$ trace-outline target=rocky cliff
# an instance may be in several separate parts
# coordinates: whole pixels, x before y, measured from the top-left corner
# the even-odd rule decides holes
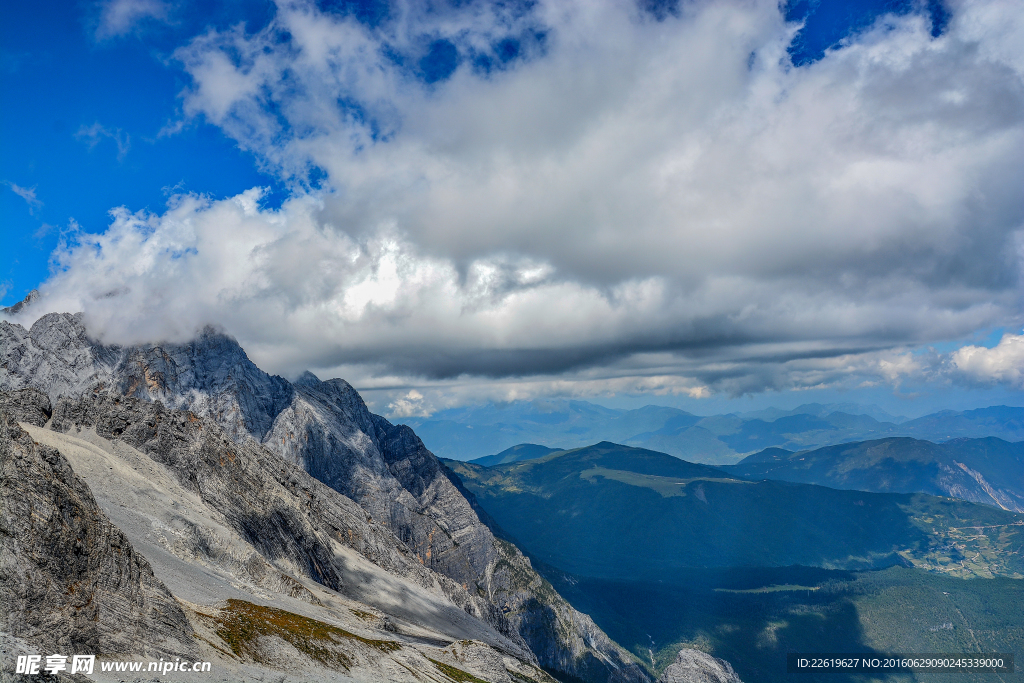
[[[154,576],[151,566],[101,510],[84,481],[74,473],[66,458],[58,450],[37,444],[18,424],[18,420],[39,425],[47,420],[45,396],[31,389],[0,399],[0,631],[36,648],[36,652],[74,654],[138,654],[153,657],[195,657],[198,650],[187,618],[164,584]]]
[[[513,642],[527,643],[544,667],[590,681],[645,681],[647,675],[587,617],[571,608],[534,570],[514,545],[497,540],[436,459],[409,428],[371,414],[356,391],[343,380],[321,381],[308,373],[293,383],[259,370],[232,339],[208,329],[189,344],[122,348],[100,344],[90,340],[79,315],[49,314],[36,321],[30,329],[0,321],[0,389],[39,388],[53,400],[89,394],[131,397],[189,411],[214,421],[238,449],[259,443],[357,504],[371,519],[389,528],[421,566],[449,579],[461,591],[450,596]],[[254,521],[253,536],[284,544],[295,529],[264,529]],[[303,549],[329,586],[331,569],[317,558],[315,542]],[[70,422],[89,425],[88,410]],[[124,438],[117,425],[110,424],[110,436]]]
[[[0,599],[13,605],[11,622],[0,624],[0,641],[5,651],[94,653],[135,657],[174,654],[214,662],[214,672],[186,680],[225,681],[388,680],[481,680],[496,683],[551,681],[517,633],[508,638],[470,614],[471,603],[464,587],[424,566],[385,526],[371,520],[361,507],[253,441],[233,442],[216,424],[185,411],[101,391],[74,399],[63,397],[51,408],[45,394],[28,389],[0,395],[0,411],[10,431],[14,412],[22,422],[18,442],[61,464],[60,470],[11,471],[4,457],[4,495],[19,500],[5,511],[3,531],[19,534],[10,554],[23,565],[3,575]],[[163,611],[175,617],[155,624],[143,590],[142,608],[130,609],[140,591],[118,577],[126,571],[100,571],[100,586],[113,585],[114,597],[94,591],[81,599],[101,607],[90,614],[79,601],[68,607],[81,576],[76,566],[107,568],[109,548],[89,537],[114,537],[114,558],[144,563],[142,589],[156,581]],[[191,650],[171,651],[161,633],[171,623],[192,640]],[[69,477],[92,506],[68,506],[59,483]],[[72,519],[73,525],[39,524],[39,519]],[[30,571],[40,555],[46,557],[45,571]]]
[[[701,651],[692,649],[681,649],[674,662],[668,666],[659,678],[657,683],[742,683],[730,665],[723,660],[716,658]]]

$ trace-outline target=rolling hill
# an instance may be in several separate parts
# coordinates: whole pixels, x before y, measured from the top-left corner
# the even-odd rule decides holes
[[[920,493],[875,493],[772,480],[750,481],[734,471],[679,460],[666,454],[603,442],[596,445],[488,467],[450,460],[444,461],[497,534],[516,540],[538,571],[575,607],[592,615],[598,624],[655,672],[663,670],[682,648],[696,648],[730,661],[743,681],[787,682],[786,652],[1015,652],[1024,644],[1024,628],[1019,607],[1024,588],[1024,515],[989,506]],[[865,678],[831,671],[827,676],[807,679],[854,683]],[[987,681],[985,675],[957,674],[956,681]],[[883,680],[911,682],[916,677],[895,675]]]
[[[534,558],[570,573],[605,579],[661,579],[685,568],[802,565],[836,569],[876,568],[898,564],[921,566],[959,576],[1024,576],[1024,516],[983,505],[923,494],[872,493],[769,480],[752,481],[707,465],[690,463],[662,453],[604,442],[595,445],[489,468],[469,463],[445,461],[480,505],[504,531]]]
[[[518,444],[499,453],[475,459],[470,462],[487,467],[543,457],[559,450],[535,444]]]
[[[746,478],[779,480],[866,491],[904,493],[920,492],[983,503],[1018,512],[1024,512],[1024,442],[1011,443],[993,437],[978,439],[957,438],[940,444],[904,437],[845,444],[798,452],[772,448],[750,456],[736,465],[723,467],[727,471]]]

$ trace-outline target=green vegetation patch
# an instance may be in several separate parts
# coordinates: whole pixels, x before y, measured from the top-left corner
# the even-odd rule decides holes
[[[994,507],[925,494],[873,493],[767,480],[753,481],[730,478],[720,470],[690,463],[663,454],[611,444],[600,444],[550,457],[485,468],[469,464],[453,465],[453,469],[495,522],[532,558],[574,574],[618,580],[658,580],[680,568],[744,566],[812,566],[863,571],[904,564],[955,577],[1024,577],[1024,516]]]
[[[350,612],[354,615],[366,621],[371,622],[376,622],[377,616],[372,613],[365,611],[357,609],[350,609]]]
[[[258,644],[260,637],[279,637],[320,664],[333,668],[349,669],[352,663],[350,658],[335,647],[345,640],[355,641],[384,652],[392,652],[401,648],[401,644],[396,641],[371,639],[356,635],[338,627],[307,617],[276,608],[262,606],[236,599],[230,599],[217,617],[209,617],[218,627],[215,632],[230,648],[236,657],[246,657],[264,664]]]
[[[488,683],[485,681],[476,677],[469,673],[457,668],[430,658],[428,658],[441,673],[450,679],[459,683]]]
[[[539,683],[536,679],[522,674],[515,671],[508,671],[511,678],[517,683]]]
[[[905,507],[915,525],[930,535],[933,540],[928,546],[900,553],[911,563],[919,568],[961,578],[1006,576],[1012,578],[1024,578],[1024,516],[1005,512],[994,508],[966,503],[945,498],[932,497],[918,494],[912,497],[912,503]]]

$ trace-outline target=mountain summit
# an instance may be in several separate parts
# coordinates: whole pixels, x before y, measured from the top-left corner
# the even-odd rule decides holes
[[[423,444],[411,429],[370,413],[358,393],[344,379],[321,380],[309,372],[293,383],[260,370],[233,339],[208,328],[190,343],[125,347],[103,345],[90,338],[80,315],[47,314],[28,328],[0,321],[0,390],[39,389],[54,406],[84,400],[72,413],[81,416],[68,421],[69,429],[97,429],[103,423],[109,438],[118,439],[125,433],[112,416],[124,400],[136,401],[131,411],[146,413],[145,404],[211,421],[236,448],[264,449],[360,507],[368,522],[384,527],[443,587],[447,600],[520,647],[546,669],[590,681],[648,681],[645,672],[585,615],[576,611],[533,570],[529,561],[510,543],[495,538],[456,479]],[[280,531],[281,539],[260,550],[265,559],[272,561],[290,544],[305,542]],[[306,574],[330,588],[329,576],[320,569]],[[326,567],[321,560],[308,559],[298,562]],[[132,421],[167,418],[133,416]],[[148,441],[141,436],[136,448],[145,448]],[[363,554],[373,563],[375,554],[367,549]],[[254,514],[273,515],[269,508]]]

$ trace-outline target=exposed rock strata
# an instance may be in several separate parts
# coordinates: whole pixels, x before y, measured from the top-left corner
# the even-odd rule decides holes
[[[38,301],[40,296],[38,290],[31,290],[24,299],[9,307],[0,307],[0,315],[12,316],[16,316],[20,314],[29,306],[34,302]]]
[[[99,508],[90,491],[57,450],[36,444],[15,420],[34,407],[42,408],[29,391],[20,396],[28,401],[23,410],[10,414],[11,396],[0,402],[0,631],[37,648],[37,652],[73,654],[133,654],[153,657],[196,656],[197,650],[187,618],[166,587],[154,575],[149,564]]]
[[[99,388],[189,411],[214,420],[241,450],[256,441],[357,503],[375,521],[385,524],[423,565],[450,579],[459,588],[466,610],[484,620],[514,642],[527,642],[543,666],[592,681],[646,681],[646,674],[587,617],[572,609],[533,569],[515,547],[498,541],[445,473],[444,468],[408,427],[397,425],[370,413],[356,391],[342,379],[322,382],[308,373],[294,384],[260,371],[233,340],[208,330],[189,344],[120,348],[91,342],[79,315],[49,314],[39,319],[29,330],[0,321],[0,389],[40,388],[52,398],[81,395]],[[284,516],[260,515],[248,522],[256,539],[266,544],[295,544],[280,527]],[[294,547],[328,586],[335,579],[312,537]],[[122,439],[116,423],[109,425],[110,435]],[[149,437],[137,426],[142,449]]]
[[[424,567],[388,529],[370,520],[356,504],[251,441],[241,445],[231,442],[214,423],[152,403],[116,396],[99,395],[73,401],[63,398],[54,411],[53,430],[24,424],[32,439],[59,450],[90,488],[100,507],[149,561],[182,606],[199,645],[201,659],[213,661],[214,672],[186,680],[226,683],[240,680],[327,681],[365,680],[410,683],[423,680],[416,672],[445,671],[445,665],[486,681],[507,681],[511,671],[539,683],[554,683],[537,665],[531,652],[468,614],[464,589]],[[255,499],[274,512],[265,536],[287,536],[295,543],[254,545],[252,530],[237,522],[248,517]],[[319,544],[319,557],[330,564],[329,571],[312,571],[304,553],[310,544]],[[469,646],[475,655],[459,661],[445,648],[454,643]],[[379,548],[377,559],[391,569],[385,571],[351,546]],[[329,573],[340,592],[316,582]],[[377,544],[358,543],[364,538],[376,538]],[[9,641],[0,628],[0,647]],[[348,528],[338,540],[337,526]],[[0,404],[13,397],[0,395]]]
[[[44,393],[34,388],[27,388],[13,392],[0,392],[0,411],[10,416],[14,422],[22,422],[37,426],[42,426],[48,421],[52,414],[50,401]]]
[[[681,649],[674,662],[668,666],[659,678],[657,683],[742,683],[729,663],[698,650],[692,649]]]
[[[93,429],[100,438],[121,440],[170,469],[182,487],[198,496],[205,504],[222,515],[229,526],[273,564],[290,573],[309,578],[332,590],[346,592],[345,570],[335,552],[333,543],[349,547],[390,573],[410,579],[422,587],[437,591],[461,609],[472,613],[473,601],[463,587],[423,566],[388,530],[372,522],[358,505],[252,441],[234,442],[218,427],[187,412],[167,409],[162,403],[101,394],[77,399],[61,398],[54,407],[50,427],[59,433],[82,428]],[[534,660],[524,641],[513,631],[512,636],[495,642],[519,659]]]

